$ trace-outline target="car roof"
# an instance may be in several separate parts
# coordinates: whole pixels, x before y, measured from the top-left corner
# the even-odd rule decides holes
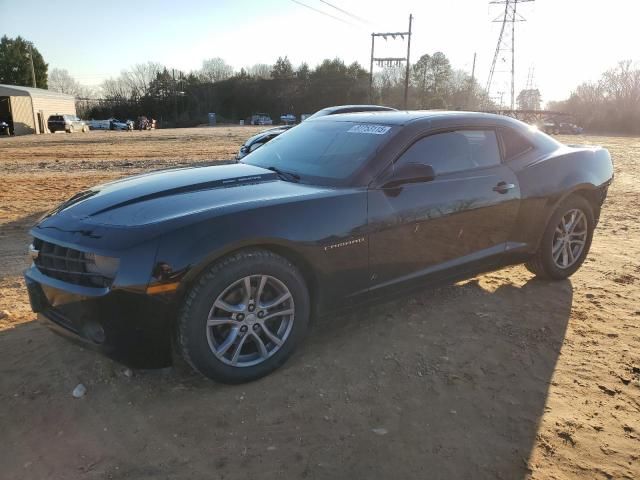
[[[324,108],[319,111],[321,112],[325,112],[330,115],[333,114],[344,113],[358,111],[396,111],[396,109],[391,107],[376,105],[341,105],[337,106],[333,106]]]
[[[314,122],[324,122],[339,121],[363,123],[375,123],[387,125],[405,125],[416,122],[430,122],[438,120],[443,121],[452,125],[468,123],[479,124],[513,126],[523,126],[525,124],[510,117],[495,114],[478,112],[434,110],[412,111],[404,110],[406,111],[377,111],[350,113],[330,115],[311,119],[310,120]]]

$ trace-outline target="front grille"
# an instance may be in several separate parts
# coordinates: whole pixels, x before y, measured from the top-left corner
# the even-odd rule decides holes
[[[73,284],[90,287],[109,287],[114,279],[112,279],[90,271],[87,266],[92,264],[92,260],[84,252],[62,246],[36,238],[34,238],[33,243],[34,250],[39,252],[34,261],[35,265],[44,275]]]

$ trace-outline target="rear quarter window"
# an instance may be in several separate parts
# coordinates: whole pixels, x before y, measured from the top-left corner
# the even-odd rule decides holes
[[[510,160],[520,156],[521,155],[532,150],[534,146],[530,141],[518,132],[509,128],[505,128],[501,130],[501,135],[503,144],[505,160]]]

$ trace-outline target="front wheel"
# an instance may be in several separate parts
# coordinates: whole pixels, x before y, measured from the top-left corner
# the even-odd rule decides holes
[[[576,195],[570,197],[559,206],[552,216],[544,233],[538,250],[532,259],[525,264],[526,268],[541,278],[561,280],[570,276],[578,270],[587,256],[592,240],[595,223],[592,208],[588,201],[582,197]]]
[[[310,307],[309,294],[303,278],[295,266],[286,259],[267,250],[250,250],[239,252],[216,263],[203,273],[187,295],[177,323],[177,347],[185,360],[197,371],[214,380],[225,383],[241,383],[257,379],[275,370],[284,363],[304,337],[309,323]]]

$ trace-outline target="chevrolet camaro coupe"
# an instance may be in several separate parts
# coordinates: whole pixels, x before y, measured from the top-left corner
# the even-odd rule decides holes
[[[50,327],[134,367],[165,366],[180,356],[197,371],[220,382],[236,383],[258,379],[282,365],[301,342],[312,318],[417,287],[455,281],[508,265],[522,263],[538,277],[560,281],[572,275],[584,262],[614,172],[609,151],[600,147],[566,146],[534,128],[507,117],[479,113],[399,111],[332,115],[305,121],[234,164],[176,169],[145,174],[91,188],[74,196],[50,212],[31,231],[33,264],[25,273],[32,308]]]

